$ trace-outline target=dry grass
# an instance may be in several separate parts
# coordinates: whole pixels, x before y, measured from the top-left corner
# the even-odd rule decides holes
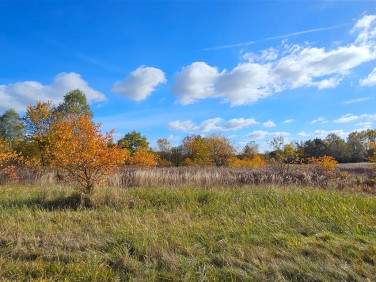
[[[131,189],[101,188],[90,199],[82,198],[68,187],[47,186],[43,187],[17,186],[0,187],[0,279],[21,281],[36,280],[97,281],[136,280],[209,281],[248,280],[269,281],[321,281],[336,280],[359,281],[376,279],[376,201],[375,196],[307,188],[279,188],[267,187],[226,189],[222,188],[135,188]]]

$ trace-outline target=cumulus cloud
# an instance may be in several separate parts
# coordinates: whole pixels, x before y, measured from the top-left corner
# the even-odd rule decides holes
[[[251,139],[263,139],[266,137],[270,137],[268,136],[275,137],[280,137],[278,136],[286,137],[290,135],[290,133],[286,132],[277,132],[259,131],[254,131],[247,135]]]
[[[325,118],[321,117],[320,117],[316,119],[311,121],[310,124],[312,124],[319,123],[324,124],[328,122]]]
[[[273,121],[269,120],[269,121],[263,123],[263,126],[269,128],[271,127],[275,127],[276,125]]]
[[[242,58],[247,61],[242,61],[234,69],[220,71],[215,67],[209,65],[204,62],[195,62],[176,73],[172,90],[181,104],[189,104],[201,99],[217,97],[234,106],[253,103],[261,99],[285,90],[303,87],[315,87],[319,89],[336,87],[347,74],[354,68],[362,64],[376,59],[376,16],[365,16],[356,22],[352,30],[356,37],[354,42],[328,50],[325,48],[313,47],[309,45],[283,45],[282,50],[270,49],[263,50],[259,56],[252,53],[245,54]]]
[[[198,133],[203,132],[203,133],[211,131],[231,131],[238,130],[245,127],[252,125],[258,124],[259,123],[252,118],[246,119],[242,118],[236,119],[232,119],[226,122],[220,118],[212,118],[214,119],[209,119],[202,122],[198,125],[194,123],[190,120],[184,121],[179,121],[179,120],[171,122],[167,125],[170,130],[177,130],[185,132],[194,133]]]
[[[106,100],[105,95],[98,91],[91,88],[85,80],[81,78],[80,74],[72,72],[70,73],[61,73],[55,76],[51,85],[44,85],[36,81],[26,81],[8,84],[4,85],[0,85],[0,111],[12,108],[19,112],[25,111],[26,106],[37,101],[50,101],[55,105],[63,101],[63,98],[65,94],[74,89],[80,89],[86,96],[89,102],[98,102]]]
[[[360,85],[363,86],[375,86],[376,84],[376,66],[369,75],[365,78],[360,80]]]
[[[152,67],[147,67],[141,66],[135,70],[127,77],[122,81],[118,81],[113,85],[112,90],[113,92],[131,99],[137,101],[141,101],[146,99],[155,89],[159,85],[167,82],[164,72],[162,70]]]

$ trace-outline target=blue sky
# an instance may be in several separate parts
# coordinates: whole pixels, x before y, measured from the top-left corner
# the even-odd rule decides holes
[[[191,133],[207,135],[215,132],[228,136],[238,148],[250,141],[256,141],[262,150],[267,149],[265,141],[281,135],[290,141],[324,137],[332,131],[345,138],[348,132],[376,127],[376,6],[374,1],[303,1],[299,2],[271,1],[207,1],[203,2],[163,1],[51,1],[47,2],[27,1],[0,1],[0,113],[11,107],[22,113],[27,105],[38,100],[50,100],[57,105],[71,88],[80,88],[87,96],[95,115],[95,120],[102,122],[104,130],[116,129],[116,138],[132,130],[141,131],[153,146],[157,138],[169,138],[172,144],[178,144],[183,137]]]

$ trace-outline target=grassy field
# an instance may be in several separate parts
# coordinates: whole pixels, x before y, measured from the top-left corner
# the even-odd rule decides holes
[[[307,188],[277,188],[269,187],[225,189],[221,188],[200,189],[196,188],[138,188],[128,189],[112,188],[100,189],[90,200],[81,198],[72,189],[60,187],[50,187],[2,186],[0,190],[0,279],[21,280],[37,279],[42,280],[90,281],[121,280],[184,280],[188,281],[239,280],[288,280],[311,281],[344,280],[376,280],[376,196]]]

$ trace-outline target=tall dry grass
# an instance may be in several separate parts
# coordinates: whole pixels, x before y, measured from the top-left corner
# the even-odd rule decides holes
[[[338,165],[335,173],[329,173],[317,167],[304,165],[276,166],[268,166],[254,169],[248,168],[208,167],[183,167],[161,168],[136,168],[124,167],[117,173],[107,177],[104,184],[105,186],[126,188],[133,187],[200,187],[204,188],[215,187],[234,187],[266,185],[312,187],[328,188],[331,187],[344,187],[364,182],[373,174],[372,167],[367,164],[360,165]],[[64,181],[58,179],[53,171],[35,172],[24,170],[18,170],[19,179],[15,182],[18,184],[35,185],[64,185]],[[0,184],[10,182],[0,178]]]

